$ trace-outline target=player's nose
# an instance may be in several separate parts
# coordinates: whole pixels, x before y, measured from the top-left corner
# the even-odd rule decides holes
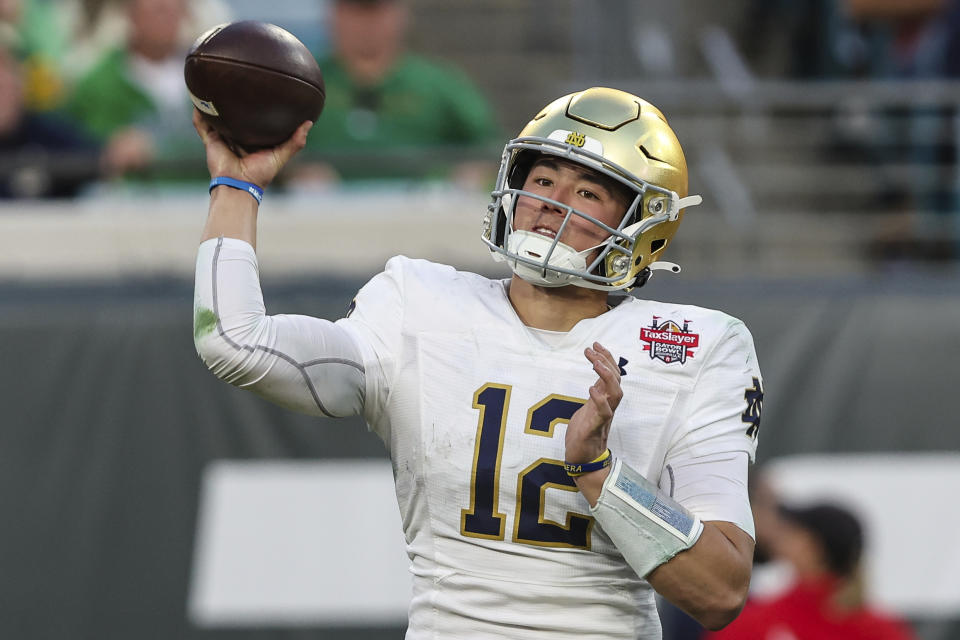
[[[555,202],[542,201],[541,210],[566,214],[566,208],[559,203],[569,206],[572,201],[572,189],[564,185],[555,185],[546,196]]]

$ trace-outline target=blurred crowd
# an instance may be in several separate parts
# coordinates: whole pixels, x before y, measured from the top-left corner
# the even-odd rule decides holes
[[[944,99],[933,86],[936,81],[956,82],[960,77],[960,0],[750,0],[739,39],[748,63],[762,76],[774,75],[805,81],[876,81],[882,83],[909,82],[893,99],[874,101],[853,91],[834,106],[832,143],[824,150],[833,160],[875,166],[875,193],[872,208],[888,212],[900,210],[904,213],[889,229],[881,229],[870,247],[876,258],[910,258],[939,259],[960,257],[960,170],[957,150],[960,145],[960,116],[955,99]]]
[[[183,78],[183,58],[196,37],[214,25],[235,19],[229,0],[0,0],[0,198],[71,197],[94,185],[118,181],[176,182],[202,180],[206,174],[202,151],[191,125],[191,106]],[[290,179],[305,185],[328,184],[344,179],[440,175],[476,184],[492,179],[485,163],[479,172],[472,162],[451,163],[444,153],[502,142],[490,105],[467,77],[456,68],[408,53],[405,46],[409,7],[403,0],[327,0],[330,51],[318,51],[327,86],[326,111],[304,157],[309,161],[291,169]],[[385,161],[370,164],[373,150]]]
[[[229,13],[215,0],[3,0],[0,4],[0,74],[5,90],[0,93],[0,148],[3,160],[0,175],[0,197],[57,197],[77,195],[87,184],[129,176],[154,178],[163,174],[197,177],[202,166],[197,159],[183,171],[185,154],[197,155],[190,123],[190,108],[182,78],[183,55],[201,24],[223,22]]]
[[[204,179],[204,162],[192,128],[182,71],[184,54],[198,35],[215,24],[238,19],[238,0],[0,0],[0,197],[65,197],[104,185]],[[506,132],[500,126],[511,115],[493,110],[512,103],[500,95],[533,70],[504,70],[493,77],[506,79],[496,95],[486,95],[465,72],[445,60],[426,57],[410,49],[411,14],[419,5],[411,0],[300,0],[317,8],[318,25],[286,25],[294,31],[323,32],[323,38],[310,40],[327,82],[326,108],[308,139],[308,147],[280,178],[278,185],[312,190],[359,180],[450,179],[472,187],[489,187]],[[796,80],[955,81],[960,77],[960,0],[738,0],[739,13],[725,18],[749,71],[760,78]],[[873,100],[856,92],[831,107],[832,132],[822,154],[833,165],[871,166],[868,203],[855,205],[865,211],[904,213],[878,232],[871,247],[879,257],[955,257],[960,251],[960,173],[957,155],[960,115],[953,100],[908,90],[894,100]],[[562,87],[571,73],[558,58],[553,86]],[[630,45],[625,44],[617,55],[629,58]],[[636,66],[638,84],[649,73]],[[517,55],[521,57],[525,43],[517,42]],[[271,19],[266,7],[258,18]],[[576,37],[564,46],[577,48]],[[595,81],[605,81],[601,67]]]

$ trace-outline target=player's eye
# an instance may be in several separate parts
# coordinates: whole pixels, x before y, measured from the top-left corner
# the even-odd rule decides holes
[[[540,186],[544,187],[548,187],[552,186],[553,182],[549,178],[543,177],[538,177],[534,179],[534,183]]]
[[[580,196],[589,200],[601,200],[600,196],[594,192],[587,189],[582,189],[578,192]]]

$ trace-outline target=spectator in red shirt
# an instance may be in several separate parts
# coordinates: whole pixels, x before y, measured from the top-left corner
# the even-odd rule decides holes
[[[795,574],[795,583],[783,594],[768,600],[749,601],[736,620],[723,630],[706,636],[711,640],[915,640],[915,636],[906,624],[893,616],[870,608],[866,602],[861,562],[863,546],[863,534],[861,524],[855,516],[844,508],[828,504],[818,504],[800,508],[782,508],[776,538],[772,543],[772,552],[790,564]]]

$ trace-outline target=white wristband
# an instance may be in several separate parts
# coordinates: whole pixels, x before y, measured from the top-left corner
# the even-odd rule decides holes
[[[695,544],[703,530],[703,526],[699,518],[671,498],[665,495],[652,483],[618,459],[614,464],[613,469],[605,481],[596,505],[591,508],[591,512],[600,526],[618,548],[626,561],[641,577],[645,577],[654,569]]]

